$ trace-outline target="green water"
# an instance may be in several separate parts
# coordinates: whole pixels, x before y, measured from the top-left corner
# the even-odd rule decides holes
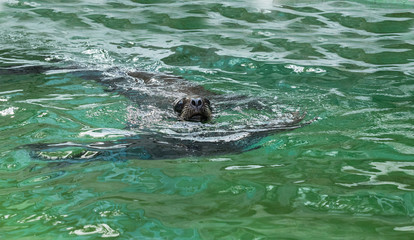
[[[127,127],[131,121],[137,121],[136,104],[120,94],[106,90],[102,84],[66,72],[50,71],[45,73],[15,74],[5,71],[0,76],[0,239],[91,239],[108,238],[131,239],[414,239],[414,5],[412,1],[269,1],[151,1],[147,0],[117,1],[30,1],[10,0],[0,2],[0,68],[5,69],[18,65],[24,66],[77,67],[102,70],[115,68],[127,71],[135,69],[176,74],[218,93],[249,95],[281,109],[299,108],[307,111],[309,117],[320,117],[319,121],[303,128],[267,137],[260,142],[262,148],[240,154],[153,161],[134,160],[124,161],[97,161],[69,164],[31,159],[28,149],[21,146],[31,143],[45,143],[102,141],[122,138],[132,133]],[[266,117],[271,113],[252,113],[245,118]],[[216,122],[232,122],[232,115],[228,113]]]

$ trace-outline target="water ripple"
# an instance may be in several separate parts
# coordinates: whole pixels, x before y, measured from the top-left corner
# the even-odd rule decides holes
[[[369,180],[347,184],[343,183],[337,183],[343,186],[352,187],[364,185],[394,185],[399,189],[408,191],[412,191],[414,187],[409,180],[414,178],[414,163],[406,162],[387,161],[385,162],[371,162],[370,164],[374,169],[366,170],[358,169],[354,167],[350,166],[343,166],[342,171],[356,175],[367,176]],[[404,180],[393,177],[397,172],[399,176],[400,175],[404,175],[406,176]]]

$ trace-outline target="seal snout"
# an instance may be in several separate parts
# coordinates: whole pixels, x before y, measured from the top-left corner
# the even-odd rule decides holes
[[[193,107],[197,109],[198,110],[200,110],[203,104],[203,99],[199,98],[191,98],[191,102],[190,102],[192,106]]]
[[[212,115],[212,110],[210,105],[210,101],[204,97],[186,97],[178,100],[174,104],[174,111],[177,113],[180,120],[190,121],[205,122],[211,119]]]

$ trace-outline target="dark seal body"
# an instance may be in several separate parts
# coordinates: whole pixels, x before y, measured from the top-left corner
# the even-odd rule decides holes
[[[84,143],[41,143],[24,146],[30,149],[32,158],[71,162],[102,160],[108,160],[115,161],[129,159],[143,159],[147,160],[160,159],[173,159],[187,157],[212,156],[239,153],[261,147],[257,143],[265,136],[285,131],[290,131],[312,123],[315,119],[303,122],[306,114],[292,113],[290,118],[286,121],[275,123],[270,122],[257,125],[246,125],[242,128],[228,129],[217,128],[212,130],[204,130],[202,122],[209,122],[219,110],[223,110],[224,106],[233,105],[241,102],[243,96],[234,97],[216,94],[203,88],[180,77],[163,74],[140,72],[119,73],[119,69],[108,70],[120,74],[109,74],[105,71],[95,70],[79,70],[70,68],[69,74],[99,82],[106,86],[109,91],[115,91],[129,98],[139,108],[157,108],[159,113],[168,116],[175,116],[175,120],[160,123],[161,126],[140,129],[136,136],[128,137],[112,141]],[[171,121],[182,120],[181,129],[198,127],[199,131],[180,133],[169,129]],[[43,71],[50,71],[50,69],[41,67],[32,67],[28,68],[14,68],[9,71],[25,74],[34,69],[36,73]],[[214,122],[207,124],[211,129],[215,127]],[[256,104],[248,104],[253,107],[260,106]],[[1,69],[0,73],[5,71],[9,69]]]

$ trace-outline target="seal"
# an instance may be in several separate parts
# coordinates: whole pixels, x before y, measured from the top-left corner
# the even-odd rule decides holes
[[[317,118],[305,121],[306,113],[292,112],[285,121],[260,121],[256,124],[248,124],[231,128],[216,128],[213,120],[213,109],[218,112],[227,106],[231,106],[232,110],[237,104],[242,104],[260,111],[263,105],[256,101],[244,101],[242,96],[228,96],[217,94],[178,76],[160,73],[153,73],[138,71],[123,73],[119,73],[119,68],[106,71],[98,70],[77,70],[73,68],[68,68],[67,74],[99,82],[111,91],[115,91],[125,96],[135,103],[138,108],[151,110],[151,116],[156,107],[155,114],[163,114],[176,117],[175,122],[180,123],[185,132],[178,132],[170,125],[171,121],[160,122],[161,128],[146,128],[140,127],[137,134],[112,141],[81,143],[68,142],[58,143],[37,143],[24,146],[29,149],[32,158],[51,161],[78,162],[101,160],[110,161],[116,161],[128,159],[154,160],[161,159],[174,159],[186,157],[195,157],[234,154],[252,150],[261,147],[259,143],[263,137],[285,131],[291,131],[313,123]],[[43,67],[32,67],[23,70],[20,74],[29,74],[32,69],[36,69],[35,74],[42,72]],[[48,74],[53,74],[53,70],[47,69]],[[58,69],[59,74],[66,71],[63,69]],[[12,72],[21,71],[13,67]],[[220,126],[229,126],[227,123]],[[3,73],[9,72],[7,68]],[[117,74],[107,73],[113,71]],[[195,128],[197,132],[190,130]]]

